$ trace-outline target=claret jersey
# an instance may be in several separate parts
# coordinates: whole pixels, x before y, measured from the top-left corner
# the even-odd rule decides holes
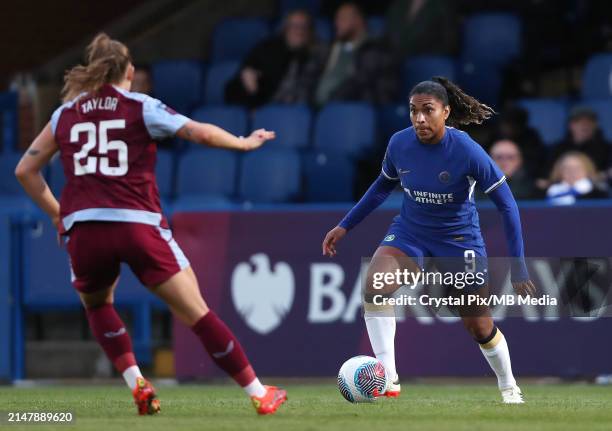
[[[66,180],[60,201],[60,210],[64,232],[70,230],[74,223],[84,221],[114,221],[142,223],[155,226],[167,227],[167,222],[162,215],[155,173],[157,141],[174,135],[190,119],[177,113],[158,100],[143,94],[130,92],[111,85],[105,85],[95,94],[83,94],[59,107],[52,115],[51,126],[58,147]]]

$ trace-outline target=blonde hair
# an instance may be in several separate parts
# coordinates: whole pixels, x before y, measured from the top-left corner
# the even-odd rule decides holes
[[[64,77],[64,86],[62,92],[62,99],[65,101],[71,100],[83,92],[94,93],[98,91],[104,84],[114,83],[118,83],[122,80],[128,66],[131,62],[131,58],[127,46],[120,42],[112,39],[106,33],[99,33],[86,48],[86,65],[78,65],[67,71]]]
[[[549,180],[553,183],[557,183],[562,181],[561,168],[562,165],[565,160],[572,157],[579,159],[585,170],[587,174],[587,177],[593,181],[597,181],[597,171],[594,162],[585,154],[581,152],[577,151],[571,151],[562,155],[555,163]]]

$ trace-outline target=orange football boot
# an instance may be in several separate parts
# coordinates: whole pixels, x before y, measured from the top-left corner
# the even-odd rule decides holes
[[[160,412],[160,401],[157,399],[154,387],[145,379],[141,377],[137,377],[137,385],[133,392],[134,400],[138,410],[138,415],[152,415]]]
[[[277,388],[278,387],[263,385],[266,389],[266,394],[261,397],[252,396],[251,399],[254,406],[258,414],[263,415],[273,414],[287,399],[287,394],[285,390]]]

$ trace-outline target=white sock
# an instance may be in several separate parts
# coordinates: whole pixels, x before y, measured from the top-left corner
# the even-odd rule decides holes
[[[252,382],[245,386],[243,388],[249,396],[250,397],[254,396],[258,397],[262,397],[266,394],[266,390],[265,388],[261,383],[258,378],[255,378]]]
[[[122,374],[124,379],[127,384],[132,390],[136,388],[136,382],[138,377],[143,377],[139,368],[136,364],[127,368]]]
[[[498,329],[498,334],[502,335],[496,345],[490,348],[483,348],[482,344],[480,348],[485,358],[497,376],[498,382],[498,386],[500,390],[507,389],[516,385],[516,381],[513,375],[512,371],[508,345],[505,338]]]
[[[371,345],[376,358],[382,362],[386,369],[390,377],[394,381],[397,377],[395,358],[394,341],[396,329],[396,320],[394,315],[390,316],[388,311],[383,311],[379,312],[365,310],[364,317]]]

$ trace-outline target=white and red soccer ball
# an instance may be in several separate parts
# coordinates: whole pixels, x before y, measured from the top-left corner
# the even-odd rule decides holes
[[[377,358],[361,355],[349,359],[341,366],[338,376],[338,386],[341,393],[346,400],[352,403],[373,402],[378,397],[383,395],[387,389],[391,381],[387,374],[384,366]]]

